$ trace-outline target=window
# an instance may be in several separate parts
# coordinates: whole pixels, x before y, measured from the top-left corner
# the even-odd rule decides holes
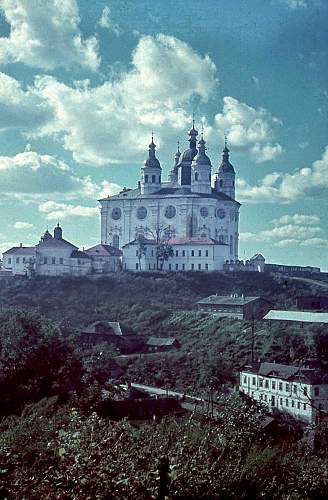
[[[305,402],[303,405],[304,410],[308,409],[307,408],[307,404]]]
[[[62,266],[63,264],[63,258],[59,258],[59,262]]]
[[[44,264],[47,264],[47,257],[44,257]]]
[[[145,183],[148,183],[148,176],[146,173],[145,178]]]
[[[118,248],[119,248],[119,235],[115,234],[114,236],[113,234],[113,241],[112,239],[113,245],[113,247]]]
[[[77,261],[78,266],[79,265],[81,264],[81,260],[79,258]]]
[[[286,407],[290,406],[289,405],[289,401],[286,397]]]
[[[178,256],[178,250],[176,250],[175,255],[177,258]]]
[[[297,408],[300,409],[300,402],[297,402]]]
[[[283,390],[283,386],[282,382],[279,382],[279,391],[282,391]]]
[[[293,393],[296,394],[297,394],[297,385],[293,385]]]
[[[191,270],[194,270],[194,264],[191,264]]]
[[[149,270],[151,270],[151,264],[149,264]]]
[[[276,382],[274,381],[272,381],[272,389],[275,390],[276,388]]]
[[[169,268],[170,272],[172,267],[171,264],[169,264]]]
[[[314,394],[315,396],[319,396],[319,387],[315,387],[314,390]]]
[[[256,385],[256,377],[252,377],[252,385]]]
[[[201,264],[199,262],[198,266],[198,270],[201,270]]]
[[[259,387],[261,387],[262,389],[263,385],[263,379],[260,378],[259,381]]]
[[[219,182],[219,186],[222,187],[223,187],[223,182],[222,178]]]
[[[193,258],[194,254],[194,250],[191,251],[191,255]]]
[[[224,236],[223,235],[219,235],[219,244],[224,244]]]
[[[263,395],[261,393],[259,399],[262,400],[263,399]]]
[[[269,380],[265,380],[265,388],[268,389],[269,387]]]
[[[11,258],[8,258],[8,263],[10,266],[11,262]]]
[[[176,213],[176,208],[172,205],[170,205],[166,207],[165,212],[165,217],[169,219],[171,219],[175,217]]]
[[[205,252],[205,256],[208,257],[209,255],[209,253],[207,249]]]
[[[208,270],[208,264],[206,263],[205,265],[205,269]]]
[[[138,270],[139,266],[137,262],[136,265],[136,270]]]
[[[138,250],[136,250],[136,255],[138,258]]]
[[[153,258],[154,254],[154,251],[152,249],[151,251],[151,255]]]
[[[177,269],[178,271],[178,267],[179,267],[177,263],[175,266],[176,271]]]
[[[139,208],[138,206],[137,213],[137,218],[140,220],[144,220],[147,216],[147,211],[146,207],[140,206]]]
[[[152,183],[156,183],[156,176],[154,175],[152,175]]]
[[[291,403],[291,404],[294,409],[295,403],[295,402],[292,398]]]
[[[283,398],[280,398],[280,404],[282,407],[283,403]]]
[[[285,389],[288,393],[290,386],[289,388],[289,383],[286,383],[285,388]]]
[[[22,261],[24,264],[26,260],[25,257],[23,257]]]
[[[121,209],[118,207],[114,207],[111,213],[111,216],[113,220],[119,220],[121,218],[122,214]]]
[[[244,384],[247,384],[247,376],[244,376]]]
[[[201,250],[198,251],[198,256],[201,257]]]
[[[16,259],[16,263],[19,263],[19,259],[20,260],[18,256]]]
[[[198,181],[198,178],[199,176],[197,171],[195,174],[195,181]]]
[[[265,394],[264,396],[264,400],[267,401],[267,395]]]
[[[183,250],[182,253],[182,257],[185,257],[185,250]]]
[[[182,269],[184,272],[185,268],[185,264],[182,264]]]
[[[52,257],[52,264],[55,264],[56,262],[56,258],[54,257]]]

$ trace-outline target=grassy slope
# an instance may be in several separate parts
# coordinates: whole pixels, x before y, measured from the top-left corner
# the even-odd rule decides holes
[[[221,319],[196,311],[195,304],[200,298],[213,293],[224,294],[235,293],[249,295],[260,295],[273,301],[278,308],[292,307],[296,296],[303,293],[322,294],[322,289],[317,285],[287,278],[255,273],[224,274],[220,273],[173,273],[169,275],[124,273],[111,275],[94,280],[83,278],[37,278],[32,281],[20,279],[9,285],[0,289],[0,303],[4,306],[21,306],[40,309],[46,315],[60,324],[67,333],[72,334],[88,323],[98,319],[119,320],[140,333],[177,337],[183,345],[180,353],[138,360],[128,365],[126,375],[130,379],[182,388],[207,387],[211,378],[217,383],[231,380],[240,365],[250,358],[250,334],[244,331],[248,324],[236,320]],[[310,327],[301,332],[293,326],[283,328],[275,326],[270,328],[263,322],[255,327],[264,331],[257,339],[256,356],[283,361],[292,361],[313,355],[313,335],[320,327]]]

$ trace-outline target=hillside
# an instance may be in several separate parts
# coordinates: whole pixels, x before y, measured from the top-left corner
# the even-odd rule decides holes
[[[19,279],[0,290],[1,307],[14,306],[37,309],[59,325],[63,333],[73,339],[82,327],[98,319],[117,320],[140,334],[175,337],[183,344],[179,352],[142,357],[122,363],[127,379],[178,388],[182,390],[199,390],[212,384],[218,386],[225,382],[233,382],[240,365],[250,359],[251,343],[249,324],[238,320],[217,318],[197,310],[195,303],[201,298],[212,293],[231,294],[260,295],[271,300],[277,308],[293,307],[297,295],[310,293],[317,294],[322,293],[320,285],[282,276],[251,273],[224,274],[220,273],[202,274],[198,273],[144,274],[121,273],[95,279],[79,278],[37,278],[33,280]],[[259,322],[255,326],[256,331],[262,331],[255,341],[255,356],[264,359],[291,362],[315,356],[317,352],[317,340],[325,334],[320,326],[309,326],[303,331],[292,325],[283,328],[269,325],[265,322]]]

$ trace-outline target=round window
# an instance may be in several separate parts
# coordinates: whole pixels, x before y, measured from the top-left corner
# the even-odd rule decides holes
[[[165,213],[165,217],[169,219],[174,218],[176,214],[176,208],[174,206],[170,205],[166,207]]]
[[[137,215],[138,219],[142,220],[146,218],[147,216],[147,209],[144,207],[142,206],[137,209]]]
[[[112,209],[112,211],[111,215],[112,219],[117,220],[119,220],[121,217],[122,213],[120,208],[116,207]]]
[[[225,218],[226,214],[224,209],[220,208],[221,209],[217,209],[216,213],[218,218],[223,219]]]
[[[206,207],[201,207],[200,211],[200,215],[205,218],[208,216],[208,208]]]

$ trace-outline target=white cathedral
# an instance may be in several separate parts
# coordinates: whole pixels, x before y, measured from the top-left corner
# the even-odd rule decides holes
[[[158,264],[156,250],[159,240],[165,239],[171,248],[170,256],[163,264],[162,270],[182,271],[195,270],[222,270],[225,263],[238,260],[238,228],[240,203],[235,200],[235,171],[229,159],[229,150],[225,141],[222,159],[218,166],[213,187],[212,186],[212,168],[211,161],[206,153],[205,141],[202,133],[197,145],[198,133],[193,123],[189,136],[189,148],[181,154],[178,147],[174,163],[167,182],[162,182],[162,169],[155,152],[156,147],[152,138],[149,148],[149,154],[141,170],[141,178],[136,189],[124,189],[119,194],[99,200],[101,207],[101,243],[121,249],[123,253],[123,269],[137,271],[152,271]],[[140,253],[140,238],[143,242],[143,251]]]

